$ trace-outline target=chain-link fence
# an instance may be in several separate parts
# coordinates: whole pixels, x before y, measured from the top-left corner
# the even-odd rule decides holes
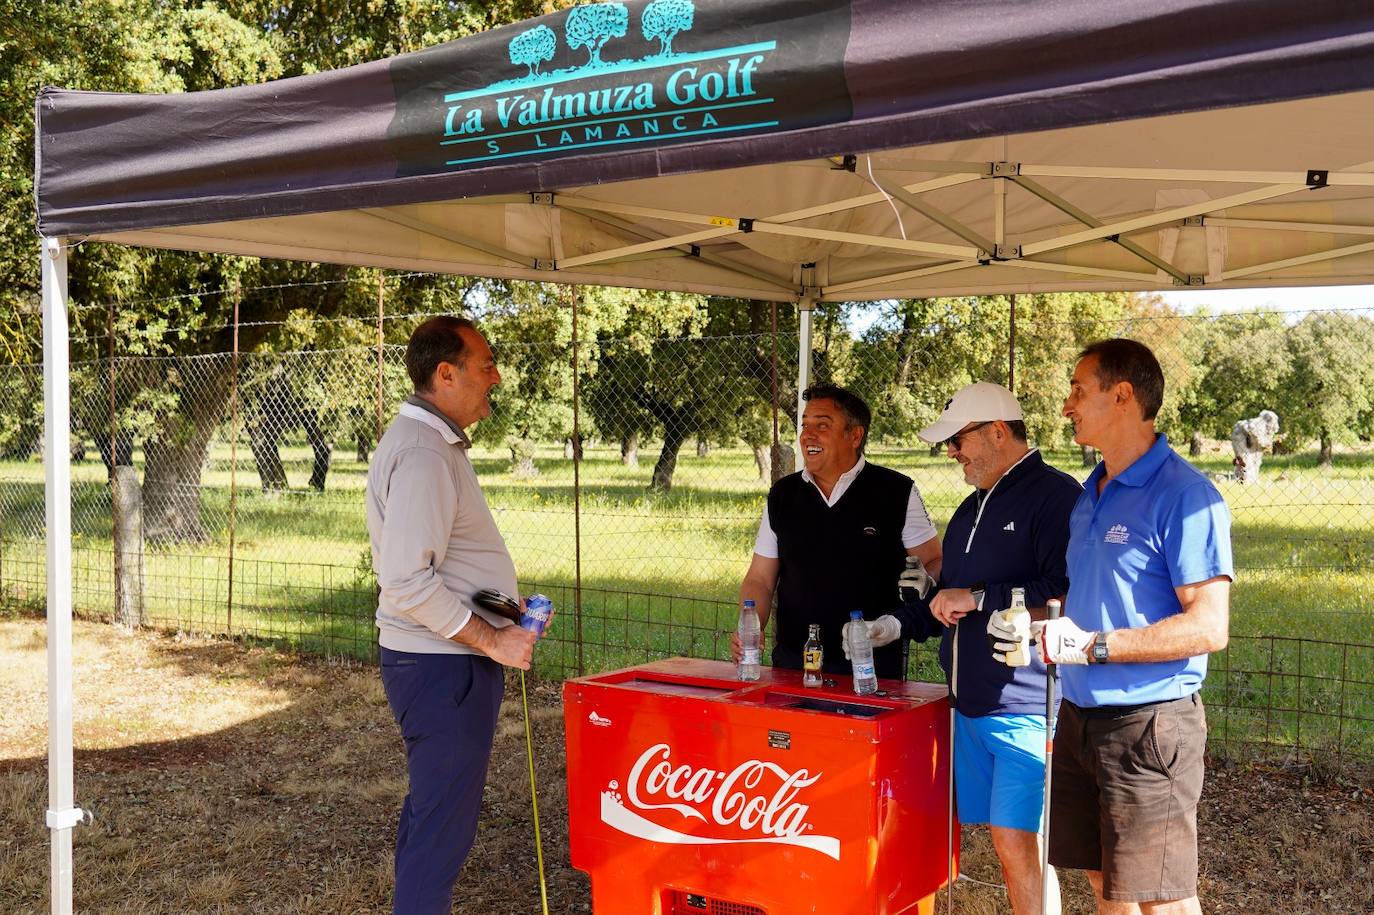
[[[1374,640],[1368,636],[1374,522],[1374,312],[1181,316],[1146,300],[1038,295],[1016,299],[923,301],[818,310],[814,322],[814,377],[853,387],[874,407],[868,459],[911,475],[941,530],[968,490],[953,462],[915,437],[960,386],[975,379],[1011,383],[1024,403],[1032,437],[1053,463],[1082,479],[1095,457],[1074,446],[1059,412],[1076,351],[1089,340],[1124,334],[1150,343],[1163,362],[1169,387],[1160,422],[1180,449],[1216,481],[1232,510],[1237,567],[1230,647],[1214,659],[1207,689],[1215,745],[1326,762],[1374,762]],[[737,595],[772,477],[793,468],[798,344],[795,310],[785,306],[772,333],[771,305],[735,302],[738,332],[714,333],[710,321],[678,336],[598,329],[580,338],[491,319],[486,325],[504,374],[492,417],[477,426],[472,458],[528,593],[541,589],[563,610],[554,633],[540,648],[536,666],[550,676],[589,672],[671,655],[726,657]],[[118,346],[72,365],[74,600],[80,613],[165,628],[275,640],[307,651],[369,657],[375,652],[375,602],[363,498],[369,454],[408,388],[401,354],[416,317],[378,320],[377,344],[294,351],[139,357]],[[0,594],[6,602],[42,607],[45,570],[41,365],[0,369]],[[930,646],[913,647],[911,676],[940,679]],[[1264,409],[1278,414],[1279,437],[1259,420]]]

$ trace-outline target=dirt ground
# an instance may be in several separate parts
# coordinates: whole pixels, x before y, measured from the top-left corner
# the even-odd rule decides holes
[[[402,748],[375,671],[230,643],[147,633],[124,637],[106,625],[76,623],[76,666],[77,802],[95,811],[96,824],[76,831],[75,890],[79,913],[388,913],[394,820],[405,792]],[[1219,913],[1374,913],[1374,790],[1367,784],[1328,779],[1319,784],[1288,770],[1214,765],[1205,791],[1201,816],[1204,909]],[[41,619],[0,618],[0,914],[47,912],[45,634]],[[541,911],[517,677],[511,675],[493,758],[478,842],[462,874],[455,912],[526,915]],[[551,913],[589,912],[588,879],[568,864],[560,684],[530,681],[540,810]],[[1001,882],[985,832],[965,829],[963,880],[954,891],[956,913],[1009,912],[1003,892],[973,881]],[[1067,875],[1065,912],[1092,911],[1085,880]]]

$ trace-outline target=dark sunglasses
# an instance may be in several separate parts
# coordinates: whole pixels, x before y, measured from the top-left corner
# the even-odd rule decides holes
[[[996,421],[985,421],[976,424],[955,434],[943,442],[942,446],[947,448],[950,447],[957,451],[962,450],[962,440],[971,433]]]

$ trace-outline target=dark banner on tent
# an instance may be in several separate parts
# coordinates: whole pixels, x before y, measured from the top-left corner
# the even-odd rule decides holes
[[[852,110],[844,75],[844,60],[850,32],[849,3],[836,0],[807,4],[802,16],[795,0],[746,5],[726,0],[654,0],[589,4],[393,61],[398,110],[389,130],[401,175],[419,175],[576,154],[796,129],[848,121]]]

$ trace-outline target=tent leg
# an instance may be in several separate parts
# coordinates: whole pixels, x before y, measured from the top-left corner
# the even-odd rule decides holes
[[[800,434],[805,403],[801,396],[811,384],[812,364],[812,322],[815,299],[805,296],[799,302],[799,332],[797,405],[796,420],[796,431]]]
[[[46,818],[51,835],[51,915],[71,915],[73,903],[73,865],[72,830],[84,814],[74,806],[72,638],[70,436],[70,391],[68,342],[67,251],[63,239],[42,239],[42,299],[44,370],[47,585],[47,627],[49,722],[49,807]]]

